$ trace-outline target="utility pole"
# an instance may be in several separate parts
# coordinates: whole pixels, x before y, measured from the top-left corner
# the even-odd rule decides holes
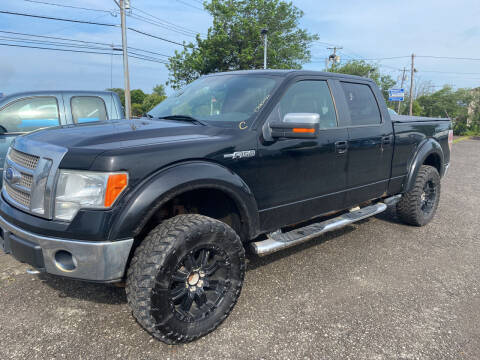
[[[264,39],[264,69],[267,69],[267,55],[268,37],[268,30],[269,29],[265,28],[261,30],[261,33]]]
[[[333,52],[326,61],[326,70],[328,71],[330,61],[333,63],[331,64],[337,63],[340,61],[340,57],[336,54],[336,51],[339,50],[343,49],[343,47],[334,47],[332,48],[327,48],[327,50],[333,50]]]
[[[130,0],[118,0],[120,1],[114,0],[120,9],[121,20],[122,42],[123,61],[124,75],[124,83],[125,105],[125,115],[126,119],[131,119],[131,104],[130,85],[129,76],[128,57],[127,42],[126,23],[126,19],[125,10],[130,8]]]
[[[413,101],[414,83],[414,74],[415,70],[414,65],[414,60],[415,56],[412,52],[411,59],[411,70],[410,89],[410,98],[409,111],[409,115],[412,116],[413,114]]]
[[[401,87],[402,89],[404,85],[404,81],[406,80],[406,69],[404,66],[401,79]],[[401,101],[399,101],[397,107],[397,113],[400,114],[400,111]]]

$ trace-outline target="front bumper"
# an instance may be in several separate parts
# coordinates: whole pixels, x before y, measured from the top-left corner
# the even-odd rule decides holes
[[[0,216],[0,246],[6,253],[10,253],[20,261],[25,262],[38,269],[54,275],[58,275],[83,280],[99,282],[111,282],[120,281],[123,277],[131,248],[133,244],[133,239],[113,241],[83,241],[42,236],[24,230],[10,223]]]

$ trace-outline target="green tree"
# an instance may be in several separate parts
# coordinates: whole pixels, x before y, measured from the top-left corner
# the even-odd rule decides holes
[[[132,103],[132,110],[131,108],[132,116],[135,117],[141,117],[144,113],[143,109],[143,105],[138,103]]]
[[[462,94],[462,92],[454,92],[451,86],[444,86],[442,89],[431,94],[420,96],[417,100],[423,108],[422,113],[423,116],[432,117],[444,117],[448,116],[455,117],[459,116],[464,117],[467,115],[467,107],[471,100],[467,98],[467,94]],[[464,103],[462,107],[462,99]]]
[[[131,90],[131,101],[132,105],[135,104],[142,104],[144,100],[147,95],[140,89],[133,89],[135,90]],[[133,109],[133,106],[132,107]]]
[[[180,52],[176,51],[174,56],[170,58],[167,67],[170,71],[168,84],[177,89],[182,87],[204,74],[223,71],[249,69],[258,69],[263,67],[263,55],[264,49],[261,31],[264,27],[268,29],[268,67],[280,69],[298,69],[310,60],[311,54],[309,48],[312,42],[318,39],[317,34],[311,34],[299,27],[299,21],[304,13],[290,2],[279,0],[212,0],[204,3],[204,8],[213,16],[213,22],[204,40],[198,34],[195,43],[185,44],[184,50]]]
[[[381,73],[379,68],[377,65],[368,63],[362,60],[353,60],[349,61],[342,65],[338,64],[333,65],[328,71],[339,73],[361,76],[370,78],[376,82],[380,89],[386,101],[388,101],[388,89],[392,88],[397,82],[389,75]],[[389,104],[390,108],[394,106],[394,104]]]
[[[157,94],[161,96],[166,97],[165,86],[161,84],[160,85],[156,85],[153,89],[153,93]]]
[[[144,113],[148,112],[165,99],[167,97],[164,95],[160,95],[156,92],[155,92],[145,97],[142,106]]]

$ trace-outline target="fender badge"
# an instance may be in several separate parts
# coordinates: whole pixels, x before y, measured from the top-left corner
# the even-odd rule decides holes
[[[239,126],[239,129],[243,130],[248,128],[248,126],[245,121],[241,121],[243,122],[240,122],[238,126]]]
[[[256,150],[250,150],[246,151],[240,151],[229,154],[224,154],[224,158],[237,159],[254,157],[256,152],[254,151]]]

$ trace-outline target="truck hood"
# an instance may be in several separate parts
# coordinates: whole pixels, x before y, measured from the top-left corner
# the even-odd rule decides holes
[[[167,120],[151,120],[145,118],[130,121],[122,120],[116,120],[85,124],[60,126],[36,131],[23,136],[28,141],[29,139],[39,142],[47,143],[63,147],[72,150],[76,148],[80,148],[94,152],[100,153],[105,151],[134,146],[163,143],[185,139],[202,138],[209,137],[205,128],[210,128],[211,133],[211,127],[186,122]]]
[[[61,147],[67,150],[61,163],[62,167],[74,169],[89,169],[95,160],[101,155],[116,152],[125,152],[129,153],[141,151],[140,148],[152,150],[168,147],[181,147],[188,143],[192,144],[208,144],[218,138],[223,129],[218,127],[198,125],[194,123],[170,120],[152,120],[143,118],[134,120],[114,120],[87,124],[60,126],[36,131],[16,138],[14,141],[27,142],[31,141],[40,146],[49,144]],[[117,162],[109,158],[109,162]],[[132,151],[133,147],[137,150]]]

